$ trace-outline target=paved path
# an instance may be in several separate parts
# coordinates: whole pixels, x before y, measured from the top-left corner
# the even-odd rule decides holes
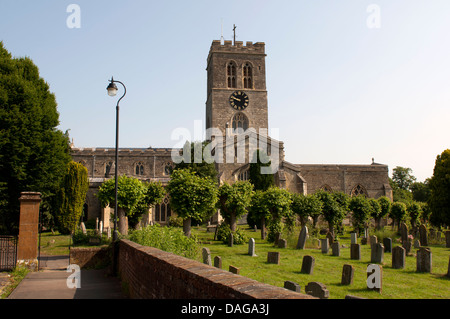
[[[7,299],[126,299],[121,290],[121,285],[118,278],[107,276],[106,270],[81,270],[80,282],[81,288],[68,288],[67,283],[67,278],[72,274],[67,269],[69,262],[69,256],[41,256],[40,271],[27,273],[27,275],[10,295]]]

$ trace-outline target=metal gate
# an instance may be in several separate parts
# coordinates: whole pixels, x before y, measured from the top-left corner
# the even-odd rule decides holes
[[[13,269],[16,267],[17,257],[17,237],[11,236],[0,236],[0,271],[8,271]]]

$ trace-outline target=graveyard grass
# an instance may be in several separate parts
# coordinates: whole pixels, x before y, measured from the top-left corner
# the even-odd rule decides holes
[[[445,276],[448,270],[450,248],[445,248],[445,244],[430,244],[432,255],[432,273],[416,273],[416,249],[412,248],[411,253],[414,255],[406,256],[405,269],[392,269],[392,253],[384,253],[382,283],[382,293],[367,290],[367,267],[370,263],[371,254],[370,245],[361,245],[361,260],[350,260],[350,236],[349,231],[339,238],[339,244],[346,246],[340,250],[340,256],[332,256],[331,251],[323,255],[319,246],[314,247],[312,239],[308,239],[304,250],[296,250],[299,228],[291,234],[282,235],[288,242],[288,248],[279,248],[261,239],[260,230],[256,232],[246,226],[241,226],[248,238],[254,238],[256,243],[256,257],[248,256],[248,244],[229,246],[219,241],[214,241],[214,233],[206,232],[206,227],[193,227],[193,233],[198,239],[200,247],[206,247],[210,249],[212,261],[216,255],[222,257],[222,269],[228,270],[230,265],[240,269],[240,275],[275,286],[283,287],[285,281],[292,281],[298,283],[301,287],[301,292],[305,293],[305,287],[309,282],[316,281],[325,284],[330,294],[330,299],[344,299],[346,295],[350,295],[372,299],[450,299],[450,278]],[[344,264],[349,264],[355,267],[352,285],[341,285],[342,272]],[[300,273],[304,255],[309,255],[315,258],[315,264],[312,276]],[[280,265],[267,263],[267,252],[280,251]],[[393,247],[400,245],[397,236],[392,232]],[[379,243],[381,238],[382,234],[378,233]],[[391,227],[387,226],[385,230],[389,231]],[[202,261],[200,255],[198,261]]]

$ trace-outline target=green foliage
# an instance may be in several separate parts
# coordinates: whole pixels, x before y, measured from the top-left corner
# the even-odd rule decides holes
[[[378,201],[381,209],[379,217],[382,218],[383,218],[389,214],[391,209],[391,201],[388,197],[384,196],[378,198]]]
[[[262,168],[271,166],[271,162],[270,159],[264,151],[257,149],[254,154],[253,158],[249,166],[249,180],[254,186],[254,190],[262,190],[264,191],[273,186],[274,186],[274,178],[273,174],[262,174],[261,172]]]
[[[432,212],[430,220],[435,226],[450,226],[450,149],[447,149],[437,156],[435,163],[434,172],[429,184],[430,188],[430,197],[428,201],[428,205]]]
[[[349,205],[349,209],[353,212],[352,216],[353,218],[352,222],[355,229],[359,233],[367,226],[370,218],[373,211],[373,208],[370,202],[366,197],[362,195],[358,195],[351,198],[350,204]]]
[[[202,142],[191,142],[190,144],[187,140],[183,148],[183,160],[179,163],[175,164],[174,170],[181,169],[189,169],[197,175],[197,176],[205,178],[208,177],[216,182],[218,174],[212,157],[211,156],[210,144],[206,141]]]
[[[422,207],[420,203],[415,201],[413,201],[407,205],[407,212],[409,216],[411,225],[414,227],[420,222],[420,220],[422,213]]]
[[[422,202],[426,202],[429,200],[431,193],[429,182],[430,182],[430,178],[429,178],[424,181],[426,182],[418,182],[412,183],[410,187],[412,195],[413,200],[416,201]]]
[[[291,206],[292,202],[291,195],[286,189],[282,189],[277,187],[271,187],[264,192],[263,193],[262,200],[267,212],[269,213],[268,224],[268,240],[272,242],[275,238],[277,232],[281,232],[283,228],[282,222],[283,218],[288,221],[292,221],[292,214]]]
[[[39,75],[39,71],[30,58],[13,58],[0,41],[0,206],[0,233],[15,233],[18,228],[19,194],[24,191],[36,191],[42,194],[41,208],[45,208],[46,212],[52,212],[55,208],[56,194],[62,179],[66,172],[67,165],[70,161],[70,144],[68,134],[57,129],[59,118],[55,96],[50,91],[49,85]]]
[[[267,208],[263,200],[264,192],[260,190],[256,190],[253,194],[248,211],[247,220],[250,226],[252,227],[255,225],[260,228],[261,226],[261,219],[267,220],[270,216],[270,213]]]
[[[148,226],[140,230],[133,230],[129,236],[130,240],[144,246],[148,246],[189,258],[193,259],[197,258],[200,250],[195,237],[196,236],[186,237],[180,228],[161,226],[158,224]]]
[[[217,232],[217,239],[221,241],[225,244],[228,244],[231,233],[233,233],[233,244],[239,245],[247,242],[248,238],[245,234],[245,233],[242,229],[238,227],[236,231],[232,232],[229,224],[225,223],[221,223],[221,224],[216,227],[218,227]]]
[[[341,192],[336,193],[332,193],[322,190],[320,190],[315,193],[322,202],[323,206],[322,210],[322,214],[324,218],[329,224],[330,232],[334,232],[334,227],[341,225],[347,211],[350,199],[347,195]]]
[[[293,212],[299,216],[301,221],[302,225],[306,224],[309,216],[313,218],[321,214],[323,205],[319,198],[313,194],[306,195],[295,193],[291,195],[293,201],[291,207]]]
[[[247,213],[247,210],[251,203],[251,199],[253,194],[253,186],[250,182],[246,181],[238,181],[230,185],[226,182],[219,187],[218,192],[218,198],[217,207],[221,210],[221,214],[233,230],[236,228],[236,219],[237,219]]]
[[[218,190],[214,180],[209,177],[201,177],[189,169],[175,169],[167,186],[167,190],[170,195],[170,203],[172,208],[177,214],[179,216],[185,220],[191,218],[204,221],[210,217],[215,212],[215,208],[218,198]]]
[[[412,174],[412,169],[398,166],[393,169],[392,180],[397,186],[399,188],[403,190],[410,190],[411,185],[416,181],[416,179]]]
[[[81,164],[71,161],[68,166],[67,171],[58,194],[58,212],[56,216],[57,218],[59,231],[63,234],[72,234],[80,220],[82,214],[87,192],[89,187],[88,170]]]
[[[405,203],[401,202],[394,202],[391,207],[391,211],[390,214],[391,218],[398,222],[398,224],[405,219],[407,212],[407,207]]]

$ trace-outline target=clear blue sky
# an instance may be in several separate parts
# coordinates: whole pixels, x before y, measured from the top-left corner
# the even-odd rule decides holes
[[[220,39],[222,21],[224,38],[231,41],[233,24],[237,24],[237,41],[266,42],[267,85],[269,100],[269,128],[280,128],[280,138],[285,144],[286,160],[293,163],[371,164],[371,159],[389,165],[390,171],[397,166],[411,167],[419,182],[432,175],[436,156],[450,146],[450,0],[309,0],[173,1],[80,1],[42,0],[38,1],[2,0],[0,4],[0,40],[14,56],[29,56],[35,63],[57,98],[61,130],[68,130],[77,147],[115,147],[115,99],[106,95],[106,87],[111,76],[125,83],[128,91],[120,110],[120,147],[173,147],[178,141],[171,140],[171,133],[176,128],[183,127],[193,131],[195,120],[205,121],[206,83],[206,59],[212,41]],[[70,4],[78,4],[81,10],[81,28],[68,28],[66,21],[71,14],[65,11]],[[370,4],[376,4],[379,9],[380,28],[368,28],[367,21],[375,12],[367,10]]]

